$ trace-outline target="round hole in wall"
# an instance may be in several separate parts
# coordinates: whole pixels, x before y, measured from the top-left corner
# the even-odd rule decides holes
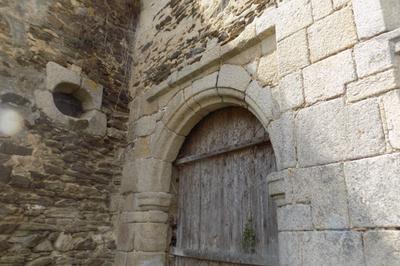
[[[54,89],[53,93],[53,97],[54,103],[58,110],[63,114],[71,117],[78,118],[84,113],[83,101],[79,96],[78,92],[81,90],[79,86],[73,84],[65,83],[61,83]]]

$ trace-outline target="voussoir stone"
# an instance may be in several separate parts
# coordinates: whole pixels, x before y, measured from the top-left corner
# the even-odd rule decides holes
[[[259,80],[262,85],[267,85],[271,86],[277,83],[278,79],[277,55],[277,52],[273,52],[260,58],[258,66],[257,75],[258,80]]]
[[[275,153],[277,166],[278,170],[285,169],[291,167],[295,167],[297,162],[296,157],[295,135],[294,120],[294,114],[291,112],[287,112],[282,115],[280,119],[271,122],[268,127],[268,131]]]
[[[278,240],[279,246],[279,261],[281,265],[288,266],[303,266],[302,262],[303,260],[303,255],[302,244],[304,232],[289,232],[285,231],[283,232],[279,232],[278,236],[279,242]]]
[[[296,139],[299,164],[302,166],[310,166],[335,162],[348,159],[355,159],[363,157],[377,155],[381,153],[385,150],[385,141],[378,103],[376,99],[372,99],[359,102],[345,106],[342,98],[333,100],[300,110],[296,118]]]
[[[260,121],[266,125],[269,123],[272,118],[273,114],[273,103],[271,90],[268,86],[264,88],[259,85],[257,81],[251,82],[246,91],[245,99],[246,103],[250,106],[255,106],[252,108],[257,108],[258,114],[263,114],[261,118],[265,121]]]
[[[236,65],[230,65],[225,64],[221,68],[219,73],[217,86],[220,87],[234,88],[240,91],[245,91],[250,82],[251,78],[251,77],[243,67]]]
[[[276,97],[280,107],[280,111],[284,112],[288,110],[297,108],[303,105],[304,103],[303,80],[301,71],[298,71],[281,78],[278,88],[277,92],[278,92]]]
[[[149,115],[151,116],[144,116],[140,118],[134,123],[133,128],[133,129],[135,136],[141,137],[150,135],[153,131],[154,132],[156,125],[156,117],[153,115]]]
[[[207,89],[216,87],[217,84],[218,72],[215,72],[211,74],[194,81],[191,86],[192,92],[193,95],[198,93],[202,91]],[[185,98],[190,97],[190,95],[185,95]]]
[[[165,192],[169,190],[169,182],[172,169],[171,163],[151,158],[146,159],[140,159],[133,161],[127,161],[123,169],[122,178],[122,183],[121,188],[122,192],[139,192],[156,191]]]

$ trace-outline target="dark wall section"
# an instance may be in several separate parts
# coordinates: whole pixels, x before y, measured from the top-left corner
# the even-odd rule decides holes
[[[130,98],[127,92],[131,62],[130,43],[133,37],[139,6],[134,0],[103,0],[95,1],[73,0],[1,0],[0,5],[0,116],[8,110],[15,110],[23,116],[23,130],[14,136],[0,135],[0,265],[110,265],[113,260],[114,241],[113,222],[117,203],[112,199],[119,187],[121,154],[125,146],[126,125]],[[94,137],[75,130],[69,130],[52,122],[36,107],[33,95],[36,89],[45,89],[45,68],[48,61],[53,61],[65,67],[73,65],[94,81],[104,86],[102,111],[107,114],[107,135],[103,137]]]

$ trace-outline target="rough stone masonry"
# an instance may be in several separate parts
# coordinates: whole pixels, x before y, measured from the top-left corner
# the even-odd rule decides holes
[[[0,265],[119,265],[168,265],[170,257],[171,229],[171,207],[177,198],[171,189],[173,165],[182,144],[193,127],[208,113],[229,106],[239,106],[247,109],[257,117],[267,131],[275,153],[277,168],[267,179],[270,195],[277,205],[280,265],[400,265],[400,34],[400,0],[168,0],[124,1],[42,0],[13,1],[3,0],[0,5],[0,130],[10,124],[9,113],[24,121],[16,134],[0,131]]]

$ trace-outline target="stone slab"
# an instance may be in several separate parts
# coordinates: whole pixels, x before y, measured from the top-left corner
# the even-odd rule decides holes
[[[240,91],[245,91],[250,82],[251,78],[250,76],[244,68],[240,66],[234,65],[223,65],[221,68],[219,73],[217,86],[220,87],[234,88]]]
[[[349,208],[351,224],[355,227],[400,227],[400,203],[399,199],[400,175],[400,154],[394,154],[386,155],[350,162],[344,163],[344,169],[349,196]]]
[[[296,204],[292,205],[288,205],[277,208],[277,212],[278,230],[280,231],[313,230],[311,215],[311,209],[310,205],[302,204]]]
[[[383,93],[396,88],[400,87],[400,76],[397,69],[389,69],[389,70],[370,76],[364,78],[357,81],[351,83],[347,85],[347,89],[346,94],[348,102],[352,102],[360,100]]]
[[[354,56],[356,64],[357,69],[357,73],[360,78],[386,70],[394,66],[395,58],[389,40],[383,36],[379,36],[375,38],[358,44],[354,48]]]
[[[400,231],[390,230],[381,230],[379,231],[371,231],[364,233],[364,240],[365,252],[366,264],[369,266],[385,265],[398,266],[400,265],[400,244]]]
[[[312,24],[313,20],[312,15],[311,5],[309,0],[294,0],[290,1],[287,1],[280,5],[278,9],[278,15],[276,28],[277,34],[277,39],[280,40]]]
[[[359,232],[343,231],[322,231],[320,232],[305,232],[303,238],[302,246],[303,260],[303,265],[311,266],[330,265],[346,265],[359,266],[364,265],[363,250],[361,235]]]
[[[278,42],[277,46],[278,58],[278,62],[279,76],[284,76],[288,74],[298,70],[310,64],[309,58],[309,54],[308,43],[306,35],[306,30],[300,30],[294,34]]]
[[[381,154],[385,151],[385,141],[378,103],[376,99],[372,99],[359,102],[345,106],[342,98],[337,99],[326,102],[307,108],[300,110],[296,118],[296,138],[298,158],[300,166],[311,166],[331,163],[343,160],[354,159]]]
[[[304,82],[304,93],[306,102],[311,104],[321,100],[324,100],[343,94],[345,90],[345,84],[348,82],[353,81],[356,77],[352,55],[350,50],[347,50],[338,54],[316,63],[307,67],[303,70]]]
[[[357,35],[355,27],[351,7],[346,7],[316,22],[308,28],[308,32],[311,62],[314,62],[350,47],[357,42]]]
[[[396,149],[400,149],[400,90],[397,90],[384,95],[383,100],[384,110],[386,119],[388,134],[389,142],[392,147]]]

